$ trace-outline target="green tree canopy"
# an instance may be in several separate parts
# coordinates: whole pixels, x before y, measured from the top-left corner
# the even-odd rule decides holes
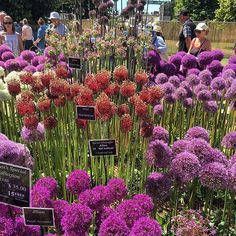
[[[186,9],[190,11],[192,20],[201,21],[208,19],[209,20],[213,20],[215,17],[215,11],[218,7],[218,0],[175,0],[175,14],[178,14],[181,9]],[[223,1],[225,0],[221,0]]]
[[[221,21],[232,22],[236,22],[236,0],[218,0],[219,2],[219,9],[217,9],[215,13],[216,13],[216,20]]]

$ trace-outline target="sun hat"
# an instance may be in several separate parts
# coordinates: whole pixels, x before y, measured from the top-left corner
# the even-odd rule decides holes
[[[195,29],[196,32],[196,30],[201,31],[208,31],[209,29],[209,27],[204,23],[198,23],[198,24]]]
[[[50,15],[49,19],[61,19],[61,18],[58,12],[51,12]]]
[[[159,25],[155,25],[153,28],[153,31],[162,33],[162,30],[160,26]]]

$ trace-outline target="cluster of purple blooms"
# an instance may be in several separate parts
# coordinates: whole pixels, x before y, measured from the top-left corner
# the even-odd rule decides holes
[[[214,50],[210,52],[202,52],[197,58],[184,52],[179,52],[169,58],[168,62],[161,61],[160,57],[152,51],[148,52],[146,57],[148,58],[150,65],[154,66],[156,72],[155,77],[151,79],[162,88],[165,94],[164,99],[167,103],[172,104],[179,100],[182,103],[184,107],[189,108],[193,107],[197,100],[201,102],[205,111],[210,113],[214,113],[218,111],[218,107],[221,100],[230,100],[231,102],[230,106],[233,111],[235,109],[236,89],[236,56],[231,56],[227,65],[223,66],[220,61],[223,59],[224,55],[222,51],[218,50]],[[154,113],[158,115],[162,115],[162,110],[161,105],[154,109]]]
[[[150,166],[154,166],[158,168],[162,168],[163,172],[153,172],[148,176],[146,184],[146,190],[149,195],[158,200],[165,200],[170,194],[171,186],[175,185],[184,186],[190,183],[194,180],[198,179],[202,185],[214,190],[225,189],[235,192],[236,174],[236,160],[235,155],[230,157],[228,161],[227,157],[218,149],[212,147],[209,143],[210,139],[207,130],[201,127],[194,127],[189,129],[185,135],[184,139],[178,140],[173,143],[172,147],[168,146],[169,138],[168,131],[159,126],[156,126],[153,131],[153,135],[150,140],[146,155],[147,161]],[[233,151],[236,150],[236,132],[234,130],[223,137],[222,146]]]
[[[34,163],[34,161],[32,157],[28,148],[24,145],[23,144],[14,142],[8,139],[8,137],[1,133],[0,134],[0,162],[3,162],[21,166],[33,169]]]
[[[95,221],[95,229],[99,236],[119,235],[120,236],[147,236],[161,236],[162,232],[161,228],[157,221],[152,219],[150,215],[154,208],[154,204],[152,198],[145,194],[137,194],[132,197],[132,199],[126,199],[128,190],[123,179],[119,178],[115,178],[108,181],[107,185],[99,185],[91,188],[91,179],[87,172],[80,170],[75,170],[67,177],[66,186],[68,192],[78,197],[78,200],[70,204],[64,200],[58,200],[57,197],[58,186],[56,180],[51,177],[43,177],[36,182],[31,192],[31,206],[36,207],[41,207],[45,208],[50,207],[54,208],[56,228],[57,234],[69,236],[87,236],[89,231],[90,225]]]
[[[48,66],[49,68],[58,64],[67,65],[65,62],[66,60],[64,54],[60,53],[54,48],[50,46],[45,49],[43,55],[37,55],[34,51],[26,50],[22,51],[20,55],[21,56],[15,57],[12,51],[7,45],[4,44],[0,46],[0,66],[7,70],[8,72],[15,71],[24,71],[33,73],[38,71],[39,72],[46,70]]]

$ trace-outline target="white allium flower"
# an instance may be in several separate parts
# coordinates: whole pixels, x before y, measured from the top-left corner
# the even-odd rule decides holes
[[[6,76],[4,80],[5,80],[6,83],[13,80],[20,81],[19,72],[13,71],[11,72]]]
[[[0,77],[4,77],[5,76],[5,72],[4,68],[0,66]]]

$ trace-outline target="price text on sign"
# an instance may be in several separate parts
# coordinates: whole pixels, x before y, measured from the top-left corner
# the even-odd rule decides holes
[[[89,140],[89,145],[91,157],[92,156],[109,155],[117,155],[116,145],[116,141],[114,140]]]
[[[70,68],[81,69],[81,62],[80,58],[69,57],[68,59],[68,63]]]
[[[77,116],[78,119],[89,120],[96,120],[95,111],[95,107],[93,106],[76,106],[76,110]]]
[[[25,225],[31,225],[48,226],[55,226],[54,214],[54,210],[51,208],[30,208],[26,207],[28,208],[23,208],[23,212]]]
[[[22,167],[0,162],[0,202],[19,207],[29,207],[30,205],[30,198],[31,178],[31,170],[27,168]]]

